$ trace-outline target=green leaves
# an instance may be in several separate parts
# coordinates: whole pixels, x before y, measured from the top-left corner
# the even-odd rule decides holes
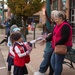
[[[12,13],[16,15],[20,14],[26,16],[31,16],[35,13],[41,10],[41,9],[44,4],[44,3],[40,1],[42,0],[8,0],[7,3]]]

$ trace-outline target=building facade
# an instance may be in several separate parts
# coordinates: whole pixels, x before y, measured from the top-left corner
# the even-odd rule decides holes
[[[73,42],[75,42],[74,38],[75,40],[75,0],[52,0],[51,6],[51,10],[60,10],[65,12],[66,14],[66,19],[71,23],[73,30]],[[45,6],[42,8],[43,9],[35,14],[40,15],[40,21],[43,25],[44,24],[46,20],[45,13],[44,14],[46,7],[46,3]],[[10,8],[7,13],[8,18],[10,15]],[[43,0],[41,1],[45,1],[47,0]]]

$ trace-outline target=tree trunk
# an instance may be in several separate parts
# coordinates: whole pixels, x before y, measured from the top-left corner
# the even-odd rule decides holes
[[[27,40],[26,33],[27,28],[26,27],[26,21],[28,17],[27,16],[23,16],[24,25],[23,26],[23,33],[26,40]]]

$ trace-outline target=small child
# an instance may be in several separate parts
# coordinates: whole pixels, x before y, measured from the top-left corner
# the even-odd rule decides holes
[[[9,47],[9,51],[7,59],[8,65],[8,70],[7,75],[11,75],[11,71],[12,67],[14,64],[13,60],[15,55],[13,51],[13,45],[14,41],[13,39],[13,44],[10,39],[10,35],[15,32],[20,32],[20,28],[19,28],[15,25],[11,26],[14,27],[10,29],[11,33],[10,31],[9,34],[7,46]],[[24,37],[23,40],[24,41],[25,41]]]
[[[14,39],[15,41],[13,48],[15,54],[14,61],[14,73],[13,71],[14,75],[22,75],[26,74],[27,75],[28,73],[28,71],[25,64],[26,63],[26,59],[25,61],[27,55],[29,55],[32,50],[32,47],[28,44],[30,43],[24,43],[23,40],[21,33],[17,32],[13,33],[10,37],[11,41],[13,42]]]
[[[11,68],[14,64],[13,60],[14,62],[14,57],[15,55],[13,51],[13,44],[9,46],[9,51],[7,60],[8,64],[8,75],[11,75]],[[13,42],[14,44],[14,41]]]

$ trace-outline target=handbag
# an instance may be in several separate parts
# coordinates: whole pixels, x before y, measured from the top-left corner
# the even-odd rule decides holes
[[[67,49],[66,45],[59,45],[55,46],[55,48],[54,53],[59,54],[65,55],[67,53]]]

